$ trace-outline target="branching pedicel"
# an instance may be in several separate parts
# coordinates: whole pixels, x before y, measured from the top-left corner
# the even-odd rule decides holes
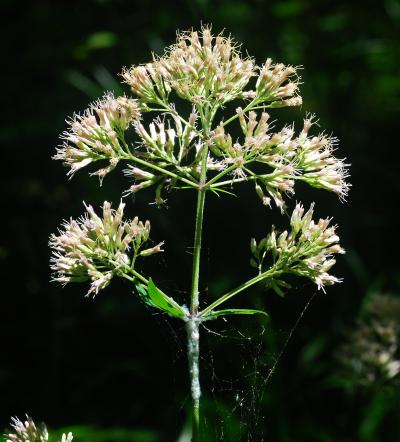
[[[220,297],[203,309],[199,309],[199,287],[202,228],[206,193],[225,193],[239,183],[251,183],[264,205],[269,206],[273,202],[283,214],[286,210],[285,195],[294,195],[296,181],[303,181],[314,187],[335,192],[343,201],[348,191],[346,164],[333,155],[336,139],[322,134],[309,134],[316,120],[308,116],[300,133],[296,135],[292,124],[276,132],[271,129],[267,109],[301,105],[302,100],[298,93],[299,80],[296,67],[275,64],[269,59],[261,66],[257,66],[252,58],[243,56],[237,44],[229,37],[223,35],[213,36],[209,27],[178,34],[176,43],[167,49],[162,57],[153,57],[153,62],[123,70],[122,76],[136,98],[115,97],[109,92],[81,115],[75,115],[69,122],[70,129],[62,134],[64,141],[53,158],[62,160],[69,169],[69,176],[88,165],[103,160],[108,162],[92,173],[102,179],[121,162],[127,163],[125,175],[135,181],[124,193],[124,196],[154,185],[156,204],[162,204],[166,194],[174,189],[191,188],[197,193],[197,203],[190,308],[180,305],[137,269],[140,259],[161,251],[161,244],[147,249],[144,245],[149,238],[150,223],[123,219],[123,202],[115,211],[107,201],[103,206],[103,217],[98,216],[91,206],[86,206],[87,212],[78,220],[65,222],[58,235],[51,235],[50,244],[53,250],[52,266],[55,281],[63,283],[89,280],[91,284],[88,293],[95,295],[117,276],[130,281],[143,301],[153,307],[186,322],[188,335],[188,354],[193,406],[193,441],[198,441],[200,433],[199,330],[201,322],[232,314],[255,314],[264,312],[252,309],[218,308],[229,299],[256,283],[263,282],[280,294],[289,286],[285,276],[291,274],[308,278],[321,288],[341,281],[328,273],[335,262],[332,255],[344,252],[338,243],[339,239],[329,219],[313,220],[313,206],[305,213],[301,204],[297,204],[292,213],[289,232],[278,233],[275,229],[259,242],[251,241],[252,264],[258,271],[255,277]],[[172,100],[188,100],[193,108],[188,116],[178,113]],[[243,103],[230,118],[223,119],[221,111],[231,100]],[[244,134],[239,140],[233,140],[227,128],[236,121]],[[157,116],[149,125],[142,123],[141,115],[151,112]],[[137,140],[133,145],[125,137],[128,129],[136,132]]]

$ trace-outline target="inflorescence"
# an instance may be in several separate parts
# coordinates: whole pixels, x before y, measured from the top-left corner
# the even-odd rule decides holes
[[[204,146],[208,146],[207,171],[222,175],[229,175],[231,179],[213,183],[214,190],[219,191],[238,182],[254,181],[257,192],[264,204],[269,205],[272,199],[283,212],[285,206],[283,194],[293,195],[295,181],[303,181],[314,187],[333,191],[345,200],[348,190],[346,162],[333,156],[337,140],[322,133],[310,135],[309,131],[315,123],[313,116],[306,119],[302,130],[297,136],[292,125],[276,131],[272,129],[266,109],[301,105],[302,101],[298,92],[299,80],[297,67],[273,64],[270,58],[261,66],[257,66],[252,58],[243,55],[239,47],[231,38],[223,35],[213,36],[210,28],[204,27],[200,33],[192,31],[179,34],[176,43],[167,49],[163,55],[144,65],[124,69],[122,76],[137,98],[117,97],[110,93],[91,105],[82,115],[76,115],[69,121],[70,129],[62,134],[64,141],[53,158],[62,160],[69,169],[68,175],[72,176],[78,170],[99,160],[105,160],[109,163],[91,174],[102,178],[115,168],[120,160],[132,161],[136,167],[126,169],[125,175],[136,181],[124,194],[134,193],[156,184],[156,202],[162,203],[161,192],[185,184],[195,186],[199,179],[201,157]],[[246,104],[237,108],[235,116],[225,121],[217,112],[229,101],[244,100]],[[193,109],[187,119],[180,115],[171,100],[175,95],[192,103]],[[227,124],[238,118],[244,135],[243,140],[235,140],[226,132]],[[141,121],[141,114],[155,111],[163,113],[148,124]],[[131,125],[139,138],[136,144],[127,143],[125,134]],[[254,167],[261,163],[265,169],[264,173],[255,172]],[[213,127],[203,127],[219,119]]]
[[[253,256],[251,263],[254,267],[258,268],[260,273],[268,270],[274,275],[266,281],[278,294],[283,295],[282,288],[291,287],[282,277],[290,274],[307,278],[314,282],[323,291],[325,286],[340,282],[338,278],[327,273],[335,263],[334,254],[341,254],[346,253],[338,243],[340,238],[335,233],[336,226],[329,226],[331,219],[320,219],[317,223],[313,221],[313,204],[305,214],[302,204],[297,204],[292,214],[290,222],[291,231],[276,232],[274,228],[268,235],[257,243],[255,239],[251,239],[251,249]],[[272,258],[272,261],[267,258]]]
[[[50,238],[50,245],[53,250],[51,261],[54,273],[53,280],[61,283],[91,281],[91,285],[87,295],[95,295],[109,284],[114,275],[126,277],[133,272],[137,257],[145,257],[161,251],[162,242],[150,248],[143,249],[143,245],[149,240],[150,226],[149,220],[143,223],[136,217],[132,220],[123,220],[123,213],[125,204],[121,202],[117,210],[112,210],[110,203],[104,201],[102,218],[98,216],[90,205],[85,206],[87,211],[83,216],[76,220],[65,221],[58,235],[53,234]]]
[[[12,417],[11,422],[12,432],[5,434],[6,442],[48,442],[49,436],[46,426],[44,424],[36,425],[30,416],[26,416],[26,420],[24,421],[19,420],[17,417]],[[59,442],[72,442],[73,438],[72,432],[67,434],[63,434]]]
[[[292,124],[276,130],[271,122],[269,109],[301,105],[299,68],[273,62],[269,59],[259,67],[252,58],[243,54],[239,45],[229,36],[222,34],[213,37],[210,27],[205,26],[200,32],[190,31],[178,34],[176,43],[166,49],[162,56],[154,56],[151,62],[122,70],[123,81],[129,85],[134,97],[117,97],[108,92],[80,115],[75,115],[68,123],[70,128],[61,135],[64,141],[53,158],[61,160],[69,169],[68,175],[73,176],[76,171],[102,160],[107,163],[92,173],[102,179],[122,161],[127,164],[123,174],[133,181],[124,192],[125,196],[155,185],[155,200],[158,205],[165,203],[164,193],[175,188],[206,189],[218,194],[240,183],[251,182],[264,205],[270,206],[273,201],[283,214],[287,210],[285,197],[294,195],[297,181],[301,181],[313,187],[331,191],[344,201],[349,191],[347,163],[334,155],[338,139],[321,133],[311,133],[317,122],[314,116],[307,116],[299,133]],[[140,223],[137,218],[129,222],[122,221],[123,204],[114,212],[106,201],[103,207],[103,219],[99,218],[90,205],[82,218],[65,222],[59,235],[51,235],[50,244],[53,249],[52,268],[55,273],[54,280],[62,283],[91,280],[90,294],[95,294],[108,285],[114,275],[127,275],[126,269],[133,269],[136,258],[161,251],[161,244],[143,251],[138,250],[148,238],[149,223]],[[289,273],[311,279],[321,289],[340,280],[328,273],[335,262],[332,255],[342,252],[334,227],[329,227],[330,219],[312,221],[312,208],[304,215],[302,205],[297,205],[292,215],[291,232],[278,233],[274,230],[258,244],[252,241],[253,263],[263,273],[268,262],[278,272],[268,282],[278,293],[289,284],[282,279],[282,274]],[[178,112],[173,101],[177,98],[189,101],[191,108],[187,116]],[[222,112],[225,104],[234,100],[243,102],[229,119]],[[234,121],[241,128],[242,136],[234,140],[228,129]],[[141,117],[152,112],[157,114],[151,123]],[[126,133],[129,129],[137,137],[135,142],[129,142]],[[132,248],[133,258],[128,252]]]
[[[156,203],[161,206],[165,201],[165,194],[175,189],[191,189],[196,191],[197,197],[190,306],[182,305],[158,288],[151,278],[144,277],[136,268],[136,260],[162,251],[162,243],[148,247],[150,222],[123,220],[124,203],[114,210],[104,201],[102,217],[98,216],[90,205],[86,205],[86,212],[81,218],[64,222],[58,234],[51,236],[53,280],[62,283],[90,281],[89,295],[96,295],[116,276],[130,280],[142,300],[149,306],[186,322],[188,337],[188,354],[193,407],[193,442],[198,440],[200,418],[199,341],[199,323],[228,315],[267,314],[262,310],[218,307],[252,285],[262,282],[281,296],[290,285],[290,275],[307,278],[325,292],[325,287],[342,281],[329,272],[335,263],[334,255],[344,253],[330,218],[313,221],[313,204],[307,212],[298,203],[292,213],[289,231],[278,232],[275,228],[261,241],[251,240],[252,264],[258,271],[257,275],[219,297],[203,308],[200,303],[199,294],[202,230],[206,193],[231,194],[237,184],[250,183],[265,206],[275,205],[283,213],[287,213],[287,199],[295,194],[297,181],[337,194],[340,200],[345,200],[349,189],[347,163],[335,156],[337,139],[322,132],[312,133],[317,121],[314,116],[307,116],[299,132],[293,125],[273,127],[270,114],[283,107],[301,106],[299,67],[275,64],[269,58],[259,67],[253,58],[243,54],[239,45],[229,36],[222,34],[213,37],[210,27],[204,26],[200,32],[190,31],[177,34],[177,42],[146,64],[123,69],[123,81],[130,87],[133,97],[116,97],[110,93],[70,120],[54,159],[61,160],[68,169],[69,178],[86,166],[97,167],[91,174],[99,177],[100,181],[122,161],[125,165],[124,174],[131,182],[123,194],[124,197],[154,186]],[[243,134],[233,139],[231,128],[234,123]],[[175,100],[187,100],[186,106],[176,106]],[[224,111],[236,109],[229,117]]]

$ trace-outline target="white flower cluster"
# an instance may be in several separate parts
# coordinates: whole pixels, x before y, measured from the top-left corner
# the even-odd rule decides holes
[[[297,204],[291,216],[291,232],[284,231],[280,234],[274,230],[258,243],[252,238],[251,247],[253,256],[252,265],[258,268],[260,273],[264,271],[269,257],[272,257],[272,266],[274,275],[268,283],[280,294],[282,294],[281,287],[288,287],[288,283],[281,279],[285,274],[291,274],[308,278],[314,282],[323,291],[325,286],[340,282],[341,280],[328,273],[335,263],[334,254],[341,254],[345,253],[339,244],[339,238],[335,231],[335,226],[329,226],[331,219],[320,219],[316,224],[313,220],[313,204],[305,214],[303,205]]]
[[[145,65],[124,70],[122,76],[133,92],[145,102],[152,103],[158,103],[167,96],[173,90],[183,99],[196,103],[215,103],[220,105],[239,98],[251,99],[255,102],[275,102],[274,107],[291,106],[297,106],[301,104],[301,98],[295,95],[298,89],[297,82],[290,79],[296,75],[296,68],[281,64],[273,65],[269,58],[263,66],[258,67],[252,58],[243,56],[238,46],[231,37],[227,37],[222,34],[213,37],[210,27],[203,27],[200,33],[196,31],[190,31],[178,34],[176,43],[167,49],[164,55]],[[255,89],[244,90],[249,83],[252,77],[257,77]]]
[[[294,195],[297,180],[335,193],[344,201],[349,190],[347,164],[334,155],[337,139],[322,133],[311,135],[311,127],[317,123],[312,115],[306,118],[299,134],[292,125],[273,131],[267,109],[301,105],[302,100],[298,93],[299,79],[297,67],[274,64],[270,58],[260,66],[243,53],[231,37],[221,34],[213,36],[210,27],[204,26],[199,33],[193,30],[178,34],[176,42],[159,57],[146,64],[125,69],[121,75],[137,99],[115,96],[109,93],[71,121],[69,130],[63,133],[64,142],[54,157],[70,168],[68,175],[98,160],[107,160],[109,165],[92,173],[102,179],[122,160],[129,162],[124,174],[134,181],[123,195],[131,194],[155,185],[155,203],[162,204],[165,190],[176,188],[223,192],[236,183],[251,182],[264,205],[270,206],[272,201],[284,214],[286,206],[284,197]],[[92,280],[90,293],[96,293],[107,285],[115,273],[134,262],[139,253],[130,243],[129,223],[123,223],[107,232],[99,227],[94,231],[92,226],[103,223],[89,206],[87,217],[65,223],[61,234],[50,239],[55,252],[52,261],[59,282]],[[271,248],[275,232],[269,236],[270,252],[279,253],[279,264],[292,255],[299,260],[290,272],[309,277],[320,287],[339,281],[327,273],[334,262],[330,255],[343,252],[337,244],[327,248],[325,242],[337,238],[333,234],[328,238],[334,227],[328,227],[329,220],[320,220],[316,225],[310,220],[309,224],[304,224],[299,235],[285,232],[279,236],[280,246],[276,249]],[[231,100],[241,100],[241,104],[230,118],[223,117],[220,112]],[[190,110],[180,113],[170,99],[178,97],[190,102]],[[234,141],[227,126],[235,121],[240,124],[243,134],[240,139]],[[138,137],[136,144],[128,142],[125,133],[130,126]],[[156,113],[152,121],[140,118],[143,112]],[[132,262],[126,253],[130,246],[135,250]],[[112,210],[105,202],[104,216]],[[123,230],[126,234],[125,242],[118,236]],[[297,206],[293,216],[303,210],[301,206]],[[109,248],[109,241],[113,241],[114,248]],[[153,252],[161,251],[158,244]],[[114,214],[118,219],[119,208]]]
[[[73,119],[69,121],[70,129],[62,134],[63,144],[57,149],[57,153],[53,158],[63,161],[66,166],[70,168],[68,175],[72,176],[76,171],[97,160],[109,160],[108,166],[95,172],[101,179],[116,166],[120,158],[126,153],[120,141],[120,134],[126,130],[131,123],[140,119],[139,105],[136,100],[125,97],[116,98],[110,93],[106,93],[102,99],[95,102],[81,115],[74,115]]]
[[[13,432],[5,435],[6,439],[6,442],[47,442],[49,439],[49,435],[46,426],[42,424],[38,426],[34,422],[29,416],[26,416],[26,420],[24,422],[20,421],[16,416],[11,419],[11,425]],[[73,438],[72,432],[67,434],[63,434],[60,442],[72,442]]]
[[[185,184],[194,187],[199,183],[201,154],[205,148],[209,150],[206,170],[212,173],[228,170],[233,176],[232,182],[251,180],[256,182],[256,189],[264,204],[269,205],[272,198],[283,213],[285,207],[283,194],[293,194],[296,180],[301,180],[315,187],[330,190],[345,198],[348,191],[346,164],[332,155],[336,139],[322,134],[309,136],[308,132],[313,123],[313,118],[307,118],[300,134],[296,136],[292,127],[286,127],[277,133],[271,130],[266,108],[300,105],[302,101],[298,93],[299,78],[295,67],[273,62],[269,58],[262,66],[257,66],[252,58],[243,55],[238,45],[230,36],[212,35],[210,27],[204,26],[200,32],[190,31],[178,34],[176,43],[168,48],[161,57],[154,57],[152,62],[124,70],[121,76],[138,98],[116,97],[109,93],[92,105],[81,115],[76,115],[69,123],[71,128],[63,134],[64,141],[53,158],[62,160],[69,169],[68,175],[72,176],[78,170],[98,160],[108,160],[108,165],[92,173],[102,180],[122,159],[136,164],[126,170],[126,175],[136,180],[124,194],[135,192],[156,184],[156,201],[162,201],[161,191]],[[214,125],[213,121],[224,104],[233,100],[244,100],[250,103],[246,107],[238,107],[234,117]],[[177,112],[175,104],[170,102],[171,92],[192,104],[192,110],[187,118]],[[244,141],[234,141],[226,129],[226,122],[238,118],[244,134]],[[125,137],[125,132],[131,124],[140,140],[136,145],[129,145]],[[162,112],[148,124],[141,121],[141,112]],[[273,168],[268,173],[261,174],[250,167],[262,163]],[[257,109],[264,109],[260,116],[256,114]],[[225,186],[231,185],[230,181],[223,181]]]
[[[87,212],[79,219],[64,222],[63,228],[58,235],[53,234],[50,238],[50,246],[52,250],[51,267],[54,272],[53,280],[64,284],[71,282],[91,281],[91,286],[87,295],[96,294],[107,286],[114,275],[123,275],[133,268],[137,257],[142,257],[161,252],[162,243],[147,249],[141,250],[144,243],[149,240],[150,226],[149,220],[143,223],[136,217],[132,220],[123,221],[124,204],[121,202],[117,210],[112,210],[109,202],[103,202],[103,218],[98,217],[91,205],[86,205]],[[128,255],[131,250],[133,256]]]
[[[271,101],[273,102],[272,107],[297,106],[302,105],[302,100],[300,96],[295,95],[298,90],[298,79],[292,80],[292,78],[297,76],[297,69],[292,66],[285,66],[284,64],[280,63],[273,65],[272,61],[269,57],[264,65],[260,68],[260,72],[257,81],[255,95],[260,102]]]
[[[176,115],[173,115],[173,121],[158,118],[149,124],[147,131],[144,126],[139,121],[135,125],[136,132],[140,138],[142,143],[147,148],[147,158],[158,160],[165,163],[180,164],[187,155],[189,151],[190,144],[197,134],[196,127],[196,123],[198,116],[197,112],[193,110],[189,117],[188,124],[183,128],[182,123]],[[179,149],[175,149],[178,143]]]
[[[337,193],[342,200],[347,196],[349,185],[346,181],[348,174],[344,160],[337,159],[333,154],[336,139],[322,134],[309,136],[309,130],[315,122],[312,117],[305,119],[302,131],[296,137],[293,127],[286,127],[278,132],[272,132],[268,123],[269,115],[263,112],[258,120],[256,112],[249,112],[247,116],[240,107],[237,112],[241,127],[245,138],[242,143],[233,143],[231,136],[225,130],[222,123],[212,133],[210,147],[211,151],[219,158],[221,162],[234,167],[233,171],[234,177],[238,177],[256,180],[256,190],[265,205],[269,205],[272,197],[277,205],[283,212],[284,206],[283,193],[293,194],[295,181],[301,180],[316,188],[321,188]],[[250,167],[260,162],[273,170],[269,173],[253,172]]]

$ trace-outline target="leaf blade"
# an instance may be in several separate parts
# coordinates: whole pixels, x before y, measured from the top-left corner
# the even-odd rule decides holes
[[[269,318],[269,314],[264,311],[255,309],[240,309],[233,308],[229,309],[217,310],[209,312],[208,314],[204,316],[204,320],[211,320],[216,319],[219,317],[230,315],[252,315],[259,314]]]
[[[151,301],[154,307],[164,311],[176,317],[183,319],[186,315],[184,309],[174,300],[161,291],[154,283],[151,278],[149,278],[147,287],[147,291]]]

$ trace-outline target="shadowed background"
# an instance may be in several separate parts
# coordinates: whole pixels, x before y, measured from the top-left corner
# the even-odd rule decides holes
[[[78,426],[76,441],[176,441],[184,428],[189,404],[183,325],[148,311],[122,282],[113,283],[94,300],[85,298],[83,284],[62,288],[50,284],[48,235],[56,230],[62,219],[81,215],[83,200],[97,206],[107,199],[117,205],[122,191],[129,185],[119,169],[106,177],[102,187],[83,170],[68,182],[61,164],[51,160],[60,133],[66,128],[65,119],[108,90],[128,92],[119,82],[121,67],[145,62],[175,40],[175,32],[211,22],[216,33],[225,28],[260,64],[268,57],[287,64],[303,65],[302,108],[270,112],[281,124],[295,120],[298,129],[306,112],[317,113],[321,128],[341,139],[338,157],[348,157],[353,187],[347,204],[341,204],[334,195],[300,186],[291,203],[316,201],[316,216],[333,216],[348,254],[340,258],[333,272],[346,282],[315,295],[289,342],[290,332],[316,290],[313,285],[301,282],[283,300],[259,287],[237,297],[239,306],[256,306],[271,311],[272,322],[247,318],[212,324],[211,329],[223,336],[204,331],[202,373],[207,440],[374,442],[400,440],[398,418],[400,397],[398,385],[381,383],[360,389],[343,380],[336,354],[354,324],[366,296],[375,291],[399,293],[399,221],[395,214],[399,199],[399,155],[397,126],[400,107],[399,43],[400,3],[396,0],[355,2],[298,0],[278,1],[166,1],[88,0],[77,2],[30,1],[25,4],[2,0],[3,63],[2,76],[3,115],[0,134],[4,156],[2,220],[7,224],[0,239],[1,285],[0,428],[6,427],[10,416],[27,413],[55,428]],[[201,297],[234,287],[250,275],[249,237],[265,235],[273,223],[283,230],[289,220],[262,206],[251,185],[238,187],[237,197],[207,198]],[[151,189],[127,200],[127,215],[151,219],[154,241],[166,239],[165,254],[150,259],[144,270],[183,302],[188,300],[195,201],[191,192],[171,193],[163,210],[147,203],[154,197]],[[264,382],[286,342],[286,346],[273,375]]]

